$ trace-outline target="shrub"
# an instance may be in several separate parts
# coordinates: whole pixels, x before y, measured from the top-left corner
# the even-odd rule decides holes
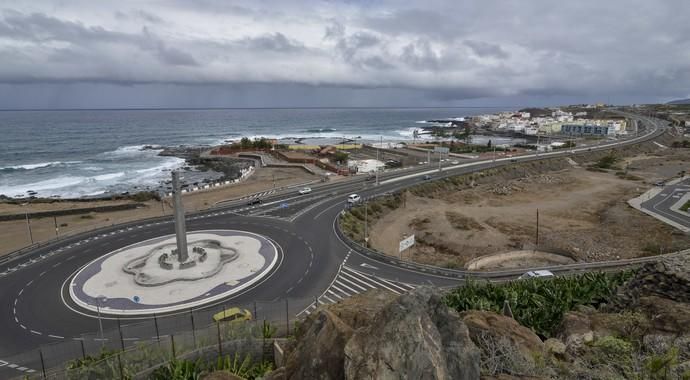
[[[549,337],[553,335],[564,314],[578,305],[597,305],[602,302],[606,302],[615,292],[617,288],[631,278],[634,272],[630,271],[612,273],[593,272],[566,277],[544,278],[539,278],[515,281],[503,284],[487,283],[480,283],[470,280],[463,286],[457,288],[445,297],[445,303],[450,307],[458,311],[475,310],[486,310],[500,313],[504,303],[507,299],[517,321],[523,325],[531,328],[538,334],[544,337]]]

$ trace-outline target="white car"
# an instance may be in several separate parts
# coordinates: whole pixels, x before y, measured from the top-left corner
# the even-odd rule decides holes
[[[452,165],[456,165],[459,164],[459,161],[452,161],[451,163]]]
[[[303,195],[311,193],[312,189],[309,187],[304,187],[298,191],[300,195]]]
[[[347,203],[352,204],[353,204],[357,203],[361,201],[361,197],[357,194],[350,194],[347,199]]]
[[[544,277],[553,277],[554,275],[553,273],[547,270],[537,270],[535,271],[531,271],[527,272],[519,277],[518,279],[543,278]]]

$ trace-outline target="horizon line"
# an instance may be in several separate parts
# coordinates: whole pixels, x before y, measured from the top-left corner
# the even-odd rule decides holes
[[[279,109],[283,110],[298,109],[465,109],[488,108],[544,108],[547,106],[537,107],[512,105],[500,106],[490,106],[485,106],[315,106],[281,107],[123,107],[101,108],[0,108],[0,112],[25,111],[134,111],[157,110],[260,110]]]

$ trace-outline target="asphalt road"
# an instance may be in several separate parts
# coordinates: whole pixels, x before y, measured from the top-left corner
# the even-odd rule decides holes
[[[564,156],[637,143],[655,138],[663,132],[663,128],[648,121],[650,127],[642,136],[594,146],[520,157],[468,162],[457,165],[446,165],[441,173],[436,167],[427,166],[387,173],[381,176],[379,185],[359,179],[339,183],[315,185],[311,194],[299,195],[296,189],[278,191],[264,197],[261,205],[248,206],[245,200],[225,202],[216,209],[187,215],[187,226],[190,231],[210,229],[233,229],[244,230],[264,235],[271,239],[283,250],[284,260],[266,280],[222,302],[234,304],[247,304],[257,301],[277,301],[290,298],[293,303],[290,309],[295,314],[309,307],[313,299],[325,294],[339,277],[360,276],[374,284],[409,284],[413,286],[428,284],[445,287],[459,284],[461,280],[456,277],[439,276],[381,261],[353,250],[337,236],[334,221],[346,205],[345,199],[349,193],[357,193],[365,198],[419,184],[426,173],[432,175],[432,180],[520,162]],[[78,309],[65,296],[65,283],[76,270],[99,256],[142,240],[174,233],[172,217],[165,217],[125,224],[81,234],[46,245],[0,264],[0,377],[19,375],[17,371],[1,364],[5,358],[55,342],[82,339],[82,334],[96,332],[99,327],[96,316]],[[160,318],[160,335],[182,330],[184,326],[183,317],[174,315]],[[105,318],[103,330],[117,329],[117,320]],[[217,305],[208,305],[208,317],[217,310]],[[17,363],[30,368],[36,368],[36,361],[29,363]],[[263,310],[264,317],[273,311]]]
[[[652,198],[641,203],[641,207],[648,210],[685,227],[690,229],[690,217],[679,213],[671,209],[672,206],[679,201],[681,197],[690,191],[690,177],[674,185],[670,185],[664,186],[661,192]]]

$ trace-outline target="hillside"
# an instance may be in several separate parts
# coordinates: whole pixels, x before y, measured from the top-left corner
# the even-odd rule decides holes
[[[686,99],[681,99],[668,102],[665,104],[671,104],[669,105],[676,104],[690,104],[690,98]]]
[[[397,297],[382,291],[371,291],[316,310],[300,325],[295,339],[284,345],[285,356],[281,366],[265,379],[392,379],[413,378],[436,379],[619,379],[628,378],[653,379],[687,379],[690,374],[690,335],[687,328],[690,322],[690,255],[667,258],[644,266],[635,273],[624,273],[617,275],[587,274],[550,280],[521,281],[502,285],[470,284],[450,292],[425,286]]]

